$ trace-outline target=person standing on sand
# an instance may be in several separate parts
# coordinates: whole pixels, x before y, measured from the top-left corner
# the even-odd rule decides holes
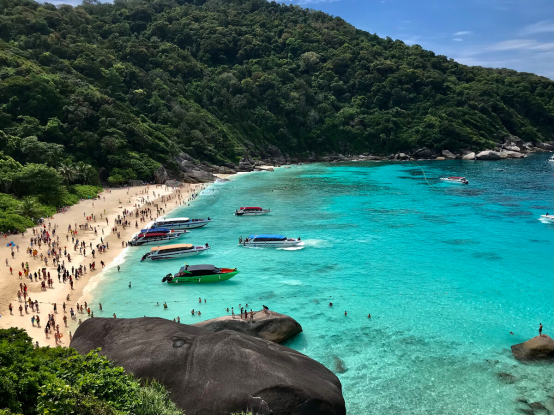
[[[542,336],[542,327],[543,329],[542,323],[540,323],[539,330],[539,336]]]

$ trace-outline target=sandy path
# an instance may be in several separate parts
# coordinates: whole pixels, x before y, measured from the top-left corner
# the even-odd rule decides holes
[[[132,226],[123,229],[120,225],[113,234],[114,220],[126,209],[132,212],[136,209],[149,207],[152,211],[152,217],[156,219],[156,207],[145,202],[157,203],[159,208],[164,209],[166,214],[189,199],[190,195],[209,185],[198,185],[186,184],[175,190],[164,185],[154,185],[111,190],[100,193],[100,199],[83,201],[45,221],[46,226],[52,236],[52,230],[56,227],[56,233],[53,238],[59,237],[59,242],[62,247],[66,246],[72,260],[69,264],[67,257],[61,257],[65,262],[66,267],[85,265],[88,272],[74,282],[73,291],[68,284],[58,283],[56,268],[49,257],[47,270],[54,281],[53,287],[41,291],[41,280],[32,282],[27,278],[19,279],[19,271],[23,271],[21,263],[28,262],[31,274],[45,266],[39,254],[47,255],[48,245],[43,243],[40,249],[35,245],[39,253],[35,259],[26,252],[34,233],[32,229],[27,230],[24,235],[1,237],[0,254],[0,328],[18,327],[26,329],[30,336],[42,346],[47,345],[56,346],[53,333],[47,338],[44,332],[44,327],[48,319],[48,314],[54,313],[53,303],[57,303],[57,312],[55,318],[63,337],[59,345],[65,346],[69,345],[69,331],[74,332],[78,320],[88,318],[87,312],[77,313],[74,322],[70,318],[70,308],[77,310],[75,306],[92,277],[102,272],[101,261],[107,266],[123,251],[122,242],[126,242],[137,230],[135,226],[135,216],[126,218],[131,221]],[[29,309],[20,313],[19,306],[24,306],[23,297],[20,303],[16,295],[20,288],[20,283],[27,284],[27,292],[32,300],[38,300],[40,314]],[[86,242],[87,250],[86,258],[74,250],[71,238],[67,233],[69,224],[78,231],[76,238]],[[79,230],[78,225],[87,224],[86,216],[96,215],[96,221],[89,221],[88,224],[97,228],[98,236],[92,231]],[[109,250],[100,254],[96,249],[101,237],[109,244]],[[19,251],[15,248],[13,260],[10,248],[5,245],[12,241],[19,246]],[[40,327],[31,324],[31,315],[40,315]],[[64,312],[62,306],[65,300],[67,306],[66,313],[68,325],[66,328],[63,321]],[[90,241],[97,252],[95,260],[90,253]],[[89,264],[96,261],[96,271],[88,271]],[[98,313],[98,305],[89,305],[93,313]],[[13,315],[7,308],[11,302],[13,309]],[[145,226],[147,222],[139,222],[138,228]],[[65,299],[70,293],[70,301]],[[106,225],[106,217],[110,223]],[[118,239],[117,232],[121,233]]]

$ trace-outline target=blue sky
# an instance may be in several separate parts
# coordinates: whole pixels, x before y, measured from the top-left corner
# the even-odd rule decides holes
[[[554,0],[286,0],[286,2],[322,11],[341,18],[358,28],[383,37],[389,36],[394,39],[399,39],[408,44],[416,44],[464,64],[498,68],[507,68],[534,73],[554,79]],[[81,0],[49,0],[54,4],[67,3],[75,5],[80,4]]]

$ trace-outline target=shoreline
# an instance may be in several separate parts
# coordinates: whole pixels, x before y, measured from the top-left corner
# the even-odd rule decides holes
[[[57,238],[61,248],[65,246],[71,257],[71,262],[65,257],[60,256],[60,262],[64,262],[68,271],[73,266],[96,264],[96,270],[88,270],[78,279],[73,280],[74,284],[73,291],[68,283],[60,283],[56,282],[57,268],[50,261],[47,267],[40,258],[41,253],[49,260],[48,246],[45,242],[39,247],[33,246],[39,251],[36,259],[27,253],[34,230],[40,230],[39,226],[26,230],[24,235],[8,236],[4,242],[14,242],[18,247],[12,259],[10,248],[4,245],[0,249],[0,253],[6,260],[3,276],[0,282],[0,328],[5,329],[12,327],[24,328],[30,337],[41,346],[69,346],[69,332],[74,333],[79,321],[89,317],[88,313],[75,313],[75,320],[70,319],[70,309],[83,302],[83,298],[101,283],[103,272],[124,262],[126,247],[120,244],[127,241],[135,232],[149,222],[148,217],[136,227],[131,224],[139,219],[133,218],[136,210],[150,208],[152,219],[157,217],[154,204],[163,210],[161,216],[168,215],[177,208],[191,202],[191,196],[210,186],[211,182],[202,184],[187,184],[174,188],[164,185],[151,185],[105,190],[99,194],[99,198],[92,200],[84,200],[43,222],[53,241]],[[85,256],[74,250],[67,234],[68,225],[86,224],[97,229],[98,235],[89,229],[85,231],[79,229],[75,237],[89,245],[101,244],[101,239],[110,246],[104,253],[98,252],[93,260],[92,255]],[[18,276],[22,262],[28,262],[31,274],[45,267],[53,282],[52,287],[41,290],[41,280],[32,282],[27,278]],[[19,311],[20,304],[24,308],[23,295],[18,302],[17,293],[20,289],[20,283],[27,285],[28,298],[39,301],[39,313],[30,309]],[[44,331],[49,314],[54,314],[56,322],[63,337],[57,345],[52,331],[47,338]],[[120,216],[125,209],[134,214],[127,218],[131,223],[128,227],[115,226],[114,218]],[[40,327],[31,322],[31,317],[38,314],[40,318]],[[95,220],[85,221],[85,218],[93,215]],[[7,306],[11,303],[13,310],[11,315]],[[88,305],[93,313],[98,307]],[[67,327],[63,321],[63,315],[67,316]],[[65,301],[67,308],[65,314],[62,306]],[[57,312],[53,308],[54,302],[57,306]],[[232,176],[222,174],[218,177]],[[69,293],[70,301],[65,299]],[[107,217],[109,224],[105,222]]]

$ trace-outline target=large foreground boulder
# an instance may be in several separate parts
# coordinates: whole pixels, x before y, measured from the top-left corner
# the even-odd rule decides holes
[[[298,322],[289,316],[270,311],[267,314],[262,311],[254,313],[253,322],[248,319],[241,319],[239,315],[234,318],[231,316],[225,316],[201,322],[192,326],[203,328],[215,332],[226,330],[230,330],[235,331],[259,338],[278,343],[282,343],[291,337],[303,331],[302,328]]]
[[[464,160],[474,160],[476,156],[474,152],[470,152],[466,154],[461,158]]]
[[[107,318],[92,318],[83,322],[76,331],[70,346],[83,355],[95,348],[102,348],[100,353],[140,378],[158,380],[170,390],[172,400],[183,409],[186,414],[225,414],[245,412],[256,414],[345,414],[345,405],[340,381],[333,373],[321,364],[298,352],[278,344],[232,331],[211,332],[202,328],[177,323],[160,318],[113,319]]]
[[[554,358],[554,340],[550,336],[543,334],[543,335],[535,337],[525,342],[511,346],[512,352],[514,357],[520,360],[529,360],[550,358]]]

